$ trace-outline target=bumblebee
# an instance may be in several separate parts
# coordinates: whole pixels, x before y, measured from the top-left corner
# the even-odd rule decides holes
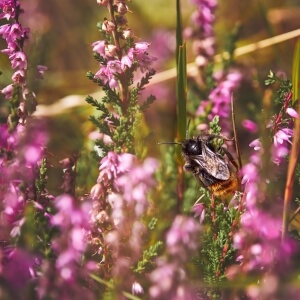
[[[223,137],[205,133],[201,133],[198,137],[192,138],[188,138],[180,143],[171,142],[165,144],[180,144],[182,147],[182,153],[185,161],[184,170],[193,174],[196,179],[216,197],[225,198],[229,195],[234,193],[238,190],[239,184],[237,176],[238,166],[229,152],[224,148],[217,149],[212,145],[212,140],[218,138],[225,140],[230,140]],[[221,149],[223,149],[224,156],[221,155]],[[234,166],[235,172],[233,169]]]
[[[192,173],[197,180],[215,196],[222,198],[226,197],[230,194],[234,194],[237,191],[239,184],[236,174],[238,170],[238,167],[232,156],[225,148],[220,148],[218,151],[213,147],[212,140],[216,138],[220,138],[224,140],[225,138],[205,133],[203,133],[195,138],[189,138],[181,143],[183,156],[185,161],[184,170]],[[220,154],[220,149],[224,149],[223,150],[229,161],[225,161],[225,157]],[[237,170],[233,171],[232,165]]]

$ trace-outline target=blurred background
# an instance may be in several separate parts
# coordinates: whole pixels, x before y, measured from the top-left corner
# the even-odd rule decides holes
[[[49,158],[53,167],[50,172],[49,190],[55,194],[59,193],[59,184],[62,172],[58,161],[70,155],[80,154],[81,162],[77,167],[81,169],[82,185],[82,192],[87,192],[96,179],[98,165],[89,155],[94,143],[89,139],[89,134],[95,129],[88,119],[90,114],[97,114],[84,100],[88,94],[96,94],[101,100],[101,90],[86,78],[87,71],[97,72],[99,64],[94,60],[91,46],[93,42],[101,39],[101,35],[95,25],[107,16],[106,8],[96,5],[96,0],[75,1],[69,0],[59,1],[27,0],[22,2],[25,12],[21,18],[22,25],[31,27],[31,40],[26,49],[30,65],[46,65],[50,69],[42,81],[31,80],[30,85],[37,95],[40,106],[36,115],[47,119],[47,123],[50,131]],[[170,141],[174,139],[176,118],[176,108],[175,79],[173,75],[166,77],[159,73],[175,68],[175,31],[176,21],[175,0],[165,0],[139,1],[133,0],[128,3],[132,13],[127,14],[129,25],[138,39],[151,43],[150,53],[158,58],[153,67],[158,71],[154,78],[155,82],[145,92],[145,97],[151,93],[156,94],[157,100],[146,113],[145,125],[152,134],[155,141]],[[300,4],[298,0],[254,0],[250,1],[228,0],[219,0],[216,15],[215,31],[217,43],[217,53],[221,53],[226,46],[229,37],[237,26],[241,26],[236,47],[246,45],[300,28]],[[297,38],[293,38],[281,43],[240,56],[236,59],[236,63],[244,75],[243,81],[236,97],[236,106],[237,124],[242,146],[255,138],[247,136],[238,123],[245,118],[255,120],[255,115],[260,111],[263,94],[263,83],[270,69],[283,72],[290,78],[294,47]],[[3,74],[0,78],[0,89],[11,83],[12,73],[8,59],[5,55],[0,55],[0,68]],[[183,27],[189,26],[191,15],[195,8],[190,0],[181,1]],[[5,100],[0,97],[0,117],[2,122],[6,119],[7,107]],[[188,62],[194,62],[194,57],[189,40],[187,42]],[[160,150],[150,146],[150,155],[158,156]],[[0,43],[1,49],[5,47],[2,39]]]

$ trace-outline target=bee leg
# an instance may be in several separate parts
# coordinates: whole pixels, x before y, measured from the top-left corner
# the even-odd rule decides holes
[[[237,163],[234,159],[232,155],[226,148],[222,147],[222,149],[229,159],[232,164],[236,169],[236,171],[239,171],[239,167]]]
[[[189,163],[185,163],[183,167],[186,172],[193,172],[194,171],[194,167],[190,164]]]

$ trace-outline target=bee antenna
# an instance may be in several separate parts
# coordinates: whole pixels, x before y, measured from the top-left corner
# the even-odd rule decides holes
[[[167,144],[175,144],[182,145],[182,143],[174,142],[158,142],[158,145]]]

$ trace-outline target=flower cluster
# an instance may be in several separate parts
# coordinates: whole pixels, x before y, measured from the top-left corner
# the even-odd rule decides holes
[[[229,122],[231,113],[231,101],[233,92],[237,90],[239,86],[241,79],[241,73],[237,70],[232,70],[226,74],[222,74],[222,72],[215,74],[215,79],[217,84],[215,88],[209,93],[208,100],[202,100],[197,110],[196,114],[201,117],[207,117],[208,121],[212,121],[215,116],[220,116],[220,126],[225,134],[231,133],[231,123]],[[202,124],[200,124],[200,129],[204,129]]]
[[[278,165],[282,163],[284,159],[289,153],[289,144],[291,144],[291,138],[293,135],[293,129],[286,127],[293,124],[293,119],[299,117],[296,111],[291,107],[290,108],[290,104],[292,97],[292,93],[288,93],[286,96],[285,101],[283,106],[283,110],[276,118],[272,126],[272,131],[274,135],[273,141],[272,154],[273,162]]]
[[[238,232],[234,235],[234,245],[239,254],[236,260],[240,263],[239,267],[233,266],[228,269],[228,277],[234,277],[238,274],[246,274],[255,272],[268,271],[268,275],[266,275],[262,281],[261,287],[247,287],[247,293],[252,300],[264,293],[265,288],[263,282],[268,280],[269,277],[276,268],[278,269],[286,263],[285,257],[289,257],[294,250],[290,242],[281,240],[282,222],[282,217],[277,209],[278,204],[273,202],[278,199],[272,199],[272,210],[268,211],[264,209],[264,204],[267,201],[265,193],[267,183],[263,183],[260,175],[261,171],[262,157],[264,150],[260,141],[256,138],[250,145],[254,150],[248,163],[243,167],[242,172],[243,177],[242,182],[245,186],[243,199],[244,203],[245,211],[241,217],[241,227]],[[276,293],[277,287],[269,291],[268,297]]]
[[[193,219],[181,216],[177,216],[167,234],[166,239],[168,259],[164,258],[159,258],[157,262],[157,267],[150,275],[150,279],[152,283],[149,292],[152,299],[195,299],[195,295],[188,283],[187,276],[184,270],[184,265],[187,261],[190,255],[194,253],[199,247],[200,224]]]
[[[50,295],[54,298],[69,299],[75,296],[75,300],[83,297],[82,288],[79,283],[87,279],[88,273],[96,269],[96,264],[91,261],[82,261],[83,255],[87,249],[87,238],[90,227],[90,217],[91,203],[85,200],[78,204],[74,198],[67,194],[64,194],[57,197],[54,201],[57,213],[52,216],[51,221],[52,226],[59,230],[59,234],[56,238],[52,240],[52,247],[56,255],[55,265],[50,264],[49,260],[44,260],[41,266],[42,272],[38,280],[38,292],[40,299]],[[85,299],[92,299],[92,292],[88,290],[84,292]]]
[[[273,138],[272,153],[272,157],[273,161],[276,165],[280,165],[289,152],[289,145],[291,142],[291,137],[293,136],[293,132],[292,128],[295,118],[299,118],[297,113],[292,106],[292,100],[293,96],[291,84],[289,80],[284,78],[283,74],[276,74],[270,71],[268,78],[265,82],[266,85],[270,85],[275,83],[279,84],[278,98],[274,100],[280,105],[280,109],[279,113],[274,115],[271,119],[267,126],[269,129]]]
[[[6,42],[8,48],[1,50],[1,52],[7,54],[10,60],[12,69],[17,69],[14,73],[12,77],[13,83],[2,89],[2,93],[4,94],[6,99],[10,99],[12,96],[14,85],[18,85],[21,86],[23,91],[25,90],[26,81],[25,78],[25,73],[27,69],[27,58],[23,50],[24,44],[29,37],[29,28],[23,28],[19,21],[18,21],[20,13],[22,12],[19,1],[3,1],[0,5],[2,10],[1,17],[3,19],[10,20],[14,21],[11,23],[5,24],[0,27],[0,33],[2,37]]]
[[[216,0],[191,0],[196,5],[197,9],[193,14],[191,18],[194,27],[189,27],[185,29],[184,34],[187,38],[193,38],[193,49],[196,56],[196,61],[197,66],[202,67],[206,66],[215,53],[215,40],[213,26],[215,18],[214,14],[217,4]]]
[[[6,0],[0,2],[0,8],[2,12],[0,15],[0,19],[6,19],[9,23],[0,26],[0,34],[6,42],[7,48],[0,51],[8,56],[11,64],[11,68],[15,71],[12,76],[13,83],[1,89],[1,93],[5,96],[6,99],[10,99],[16,96],[20,92],[21,96],[21,100],[18,101],[18,107],[16,107],[16,114],[20,123],[25,124],[28,113],[29,104],[25,105],[26,100],[30,101],[31,111],[35,111],[36,101],[36,94],[28,89],[26,83],[26,74],[28,67],[27,57],[24,51],[24,47],[29,38],[30,28],[24,28],[19,21],[19,16],[23,11],[19,1],[10,0]],[[43,78],[44,72],[48,69],[44,66],[39,65],[37,68],[37,77]],[[11,116],[9,120],[12,124],[14,116]]]
[[[123,88],[119,85],[126,80],[126,72],[128,75],[128,69],[131,72],[139,68],[143,71],[149,68],[154,60],[156,60],[153,56],[149,55],[148,50],[150,43],[142,42],[133,43],[134,35],[131,29],[124,26],[127,25],[126,14],[129,10],[126,1],[96,1],[102,5],[109,6],[111,10],[116,12],[118,14],[116,18],[109,20],[105,19],[101,27],[106,36],[114,36],[115,40],[115,44],[109,43],[109,39],[97,41],[92,44],[94,52],[99,54],[101,58],[100,63],[100,69],[95,73],[94,77],[101,80],[102,85],[109,85],[110,88]],[[122,46],[120,42],[120,38],[127,42]]]
[[[134,279],[130,266],[135,263],[141,254],[142,238],[146,231],[145,225],[141,222],[141,218],[145,213],[150,204],[148,198],[148,194],[150,190],[154,185],[153,175],[157,167],[157,161],[149,157],[141,164],[134,155],[126,153],[116,154],[110,151],[106,157],[102,159],[100,166],[100,171],[97,184],[92,188],[91,195],[94,200],[92,215],[92,219],[95,223],[95,227],[91,235],[91,244],[102,241],[96,251],[105,257],[104,263],[108,264],[112,263],[105,254],[108,250],[113,251],[113,275],[120,279],[119,284],[125,289],[130,289],[131,285],[135,286],[138,284]],[[109,220],[113,229],[107,232],[105,225]],[[127,273],[126,282],[121,280]],[[108,193],[108,187],[111,192]],[[104,199],[103,194],[106,196]]]
[[[0,180],[3,204],[4,215],[4,219],[12,226],[11,231],[11,237],[19,236],[21,228],[25,221],[24,214],[24,210],[27,204],[28,200],[37,201],[37,195],[35,189],[35,182],[44,149],[47,142],[47,136],[42,127],[37,129],[37,124],[33,123],[28,124],[28,131],[21,126],[17,127],[17,131],[9,134],[7,125],[1,125],[0,156]]]

